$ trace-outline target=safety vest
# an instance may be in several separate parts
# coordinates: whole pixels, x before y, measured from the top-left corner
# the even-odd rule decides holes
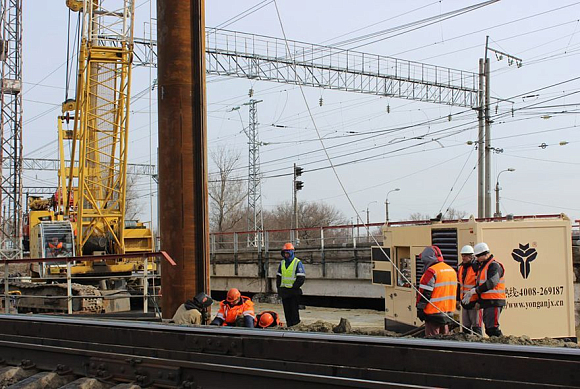
[[[253,303],[250,298],[245,296],[241,296],[241,304],[237,304],[233,306],[231,306],[224,301],[220,301],[220,308],[216,316],[224,320],[223,325],[234,325],[238,316],[250,316],[255,319],[254,307]]]
[[[458,275],[460,291],[460,299],[463,299],[465,293],[471,289],[476,287],[476,273],[472,266],[465,267],[465,265],[461,265],[459,269]],[[476,293],[471,297],[470,302],[477,301],[478,297]],[[465,274],[465,280],[464,277],[464,272]]]
[[[506,300],[505,287],[505,269],[503,265],[494,258],[486,263],[484,267],[480,269],[477,275],[477,286],[484,284],[488,280],[487,273],[488,269],[491,263],[495,262],[500,265],[503,271],[503,274],[500,278],[499,282],[494,288],[480,294],[482,300]]]
[[[455,270],[444,262],[439,262],[429,268],[435,271],[435,282],[429,303],[424,309],[425,314],[429,314],[450,313],[455,311],[456,300],[457,276]],[[420,282],[421,287],[425,289],[425,286],[422,281],[424,274]]]
[[[51,243],[49,243],[49,248],[52,249],[62,249],[63,245],[62,242],[59,242],[59,243],[55,245]]]
[[[296,256],[287,268],[285,259],[282,260],[281,265],[281,287],[288,288],[292,288],[296,279],[296,271],[298,264],[300,261]]]

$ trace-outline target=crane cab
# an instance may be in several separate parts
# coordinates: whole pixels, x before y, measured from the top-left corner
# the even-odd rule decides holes
[[[32,226],[30,233],[30,253],[32,258],[46,258],[75,257],[74,233],[73,224],[69,221],[41,221]],[[60,272],[59,268],[63,266],[65,262],[60,263],[50,262],[52,263],[43,262],[39,264],[38,272],[41,277],[45,277],[55,272],[58,274]]]

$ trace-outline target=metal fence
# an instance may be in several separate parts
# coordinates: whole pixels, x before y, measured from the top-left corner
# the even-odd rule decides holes
[[[362,245],[366,246],[377,241],[382,244],[382,227],[385,223],[373,223],[368,225],[368,231],[364,224],[345,225],[307,228],[274,230],[213,233],[210,234],[210,254],[237,252],[256,252],[278,250],[287,242],[293,243],[297,250],[304,249],[347,248],[355,248]]]
[[[91,309],[90,304],[103,305],[104,300],[112,301],[122,298],[127,298],[127,295],[121,296],[110,295],[106,296],[99,293],[90,294],[90,289],[84,289],[86,294],[75,294],[72,290],[76,288],[75,279],[90,280],[97,283],[105,278],[101,276],[73,276],[72,269],[75,263],[84,262],[96,262],[120,259],[136,259],[140,270],[130,275],[114,275],[114,278],[120,279],[124,278],[138,280],[142,289],[142,294],[139,298],[143,300],[143,313],[148,313],[149,298],[158,298],[157,294],[149,292],[150,281],[154,281],[159,278],[159,273],[148,271],[150,264],[165,260],[171,265],[177,265],[166,252],[156,252],[136,253],[120,255],[109,255],[74,257],[42,258],[7,260],[0,260],[0,266],[3,266],[4,273],[3,280],[4,288],[3,297],[4,313],[18,313],[18,308],[23,301],[31,301],[31,299],[41,299],[45,310],[64,311],[69,314],[73,314],[73,304],[75,300],[85,299],[88,303],[88,313]],[[20,264],[45,263],[60,267],[64,272],[58,277],[35,278],[10,275],[10,265]],[[61,293],[65,288],[67,292],[61,295],[47,294],[35,294],[31,292],[40,285],[45,288],[60,289]],[[48,281],[39,285],[38,281]],[[62,282],[66,276],[66,283]],[[66,301],[66,306],[61,302]],[[111,278],[110,274],[107,278]]]

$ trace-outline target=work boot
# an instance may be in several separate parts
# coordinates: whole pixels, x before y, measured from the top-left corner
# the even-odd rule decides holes
[[[503,335],[499,327],[494,327],[490,328],[486,328],[486,334],[491,337],[494,336],[498,337]]]
[[[483,328],[476,326],[475,326],[470,329],[474,332],[473,333],[480,335],[481,337],[483,333],[482,334],[482,329]]]

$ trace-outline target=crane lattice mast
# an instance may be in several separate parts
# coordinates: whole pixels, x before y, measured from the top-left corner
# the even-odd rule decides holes
[[[81,253],[84,245],[91,239],[105,237],[112,242],[114,252],[121,253],[125,251],[123,234],[125,217],[127,153],[127,143],[129,118],[131,72],[133,53],[134,0],[85,0],[81,1],[67,0],[69,8],[82,13],[81,42],[79,53],[79,67],[74,114],[73,144],[68,176],[68,197],[77,182],[75,205],[77,225],[82,224],[82,228],[77,228],[77,252]],[[78,160],[78,176],[73,167]]]

